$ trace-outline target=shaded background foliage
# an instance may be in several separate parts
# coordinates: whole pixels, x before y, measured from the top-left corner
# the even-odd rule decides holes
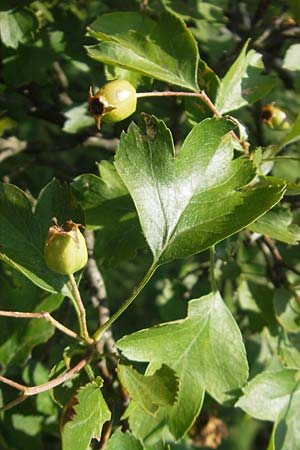
[[[131,119],[140,121],[139,112],[146,111],[164,120],[173,133],[175,146],[179,146],[199,115],[190,102],[174,99],[141,100],[134,117],[117,124],[104,124],[100,132],[96,132],[94,121],[87,113],[86,99],[89,86],[101,86],[105,81],[122,74],[122,70],[106,66],[88,57],[84,46],[94,44],[95,40],[86,35],[86,29],[100,14],[116,11],[137,11],[144,7],[141,1],[100,1],[87,0],[64,2],[54,1],[0,1],[1,68],[0,83],[0,178],[23,189],[35,203],[41,189],[54,178],[69,182],[84,173],[99,174],[96,162],[112,160],[122,130],[126,129]],[[299,193],[299,144],[293,144],[284,151],[284,158],[274,161],[271,145],[282,141],[285,132],[270,130],[261,122],[261,106],[272,102],[286,110],[292,121],[296,119],[300,104],[300,71],[288,69],[287,50],[300,39],[300,10],[298,1],[198,1],[154,0],[149,2],[150,13],[155,17],[167,5],[185,20],[197,41],[202,58],[222,78],[250,37],[249,47],[262,53],[267,74],[272,74],[275,81],[272,91],[262,100],[237,110],[234,115],[248,126],[251,148],[260,146],[269,152],[273,175],[289,181],[290,194]],[[216,262],[216,277],[225,302],[237,319],[246,343],[251,377],[268,368],[278,368],[280,359],[290,366],[300,368],[298,296],[289,311],[289,286],[299,286],[299,250],[291,244],[300,239],[298,228],[292,228],[289,243],[286,232],[282,243],[277,242],[281,260],[274,249],[261,240],[255,241],[249,229],[217,245]],[[121,317],[113,329],[115,339],[143,327],[185,317],[187,301],[209,292],[208,269],[208,253],[204,252],[186,260],[173,262],[160,268],[129,313]],[[32,321],[17,323],[0,318],[0,354],[1,370],[8,376],[30,385],[46,382],[50,367],[58,362],[67,340],[46,324]],[[137,223],[133,221],[130,236],[127,229],[118,244],[114,239],[120,228],[115,229],[108,216],[101,230],[96,230],[95,256],[105,279],[111,312],[115,311],[121,300],[127,296],[148,267],[151,259]],[[180,450],[190,450],[220,440],[220,449],[254,450],[267,447],[271,429],[270,424],[250,418],[241,409],[223,408],[208,396],[201,415],[185,440],[169,448]],[[60,412],[47,393],[42,393],[1,416],[0,449],[59,449],[59,422]],[[75,319],[68,303],[57,294],[48,295],[6,264],[1,262],[0,309],[32,311],[53,310],[62,305],[55,315],[72,325]],[[300,220],[299,196],[287,196],[279,223],[287,231],[292,219],[296,225]],[[97,328],[96,308],[88,300],[90,292],[89,280],[83,275],[82,285],[90,327]],[[133,83],[139,83],[139,90],[165,90],[165,83],[131,75]],[[74,194],[84,204],[84,179],[79,177],[73,184]],[[4,388],[0,393],[6,403],[13,395],[12,390]],[[205,427],[214,417],[220,420],[210,434]],[[214,99],[215,89],[212,77],[210,86],[205,86]],[[132,239],[135,245],[119,245]],[[47,353],[39,344],[47,341]],[[111,251],[111,241],[116,247]]]

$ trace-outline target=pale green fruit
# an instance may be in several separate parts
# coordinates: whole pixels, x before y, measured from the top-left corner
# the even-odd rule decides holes
[[[136,91],[131,83],[125,80],[116,80],[109,82],[99,89],[94,96],[90,87],[88,100],[89,106],[89,112],[94,116],[97,123],[97,127],[100,128],[101,120],[108,122],[118,122],[123,120],[135,112],[137,101]]]
[[[261,113],[262,121],[271,128],[275,130],[287,130],[291,127],[291,123],[289,118],[286,112],[283,110],[271,104],[267,105],[265,105],[262,109],[262,115]]]
[[[74,273],[81,269],[86,265],[88,258],[88,254],[85,239],[79,228],[80,225],[68,220],[62,227],[54,225],[49,228],[48,237],[44,249],[44,255],[47,266],[52,270],[57,273],[65,275],[69,275]]]

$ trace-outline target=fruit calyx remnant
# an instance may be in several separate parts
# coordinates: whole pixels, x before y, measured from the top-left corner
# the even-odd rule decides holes
[[[137,100],[136,90],[131,83],[125,80],[114,80],[106,84],[97,91],[94,96],[92,88],[91,86],[89,90],[88,101],[88,110],[95,119],[96,121],[97,128],[100,129],[102,119],[107,122],[118,122],[123,120],[135,112]]]
[[[75,223],[71,220],[65,222],[62,226],[55,224],[49,227],[48,234],[45,244],[44,251],[44,255],[47,266],[56,273],[67,275],[74,273],[83,268],[87,264],[88,254],[86,244],[84,237],[79,228],[84,228],[83,225]]]

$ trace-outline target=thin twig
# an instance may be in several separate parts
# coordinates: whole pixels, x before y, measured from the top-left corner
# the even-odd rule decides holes
[[[108,442],[111,435],[113,423],[112,419],[108,424],[107,428],[104,435],[102,439],[102,444],[99,450],[105,450]]]
[[[28,387],[22,385],[4,377],[0,376],[0,381],[1,381],[10,386],[21,391],[22,391],[22,395],[15,400],[0,408],[0,411],[8,410],[17,404],[25,400],[28,396],[32,396],[49,390],[57,386],[62,384],[73,377],[77,373],[88,363],[88,358],[84,358],[77,363],[74,367],[62,375],[50,381],[36,386]]]
[[[6,311],[0,311],[0,316],[12,317],[14,318],[37,319],[44,319],[48,322],[50,323],[56,328],[73,338],[82,340],[81,339],[80,335],[75,332],[62,324],[51,316],[50,313],[46,312],[38,312],[34,313],[28,312]]]
[[[62,104],[68,106],[72,105],[73,101],[72,100],[68,94],[68,89],[69,83],[67,78],[59,62],[55,61],[54,63],[53,61],[53,68],[57,78],[61,86],[62,90],[63,91],[59,93],[59,98]]]
[[[288,279],[284,269],[290,270],[299,275],[300,275],[299,271],[285,262],[282,257],[278,249],[272,240],[269,236],[262,236],[257,242],[261,249],[263,253],[266,263],[267,272],[271,280],[275,287],[279,287],[283,285],[293,292],[297,301],[298,301],[298,296],[295,291],[295,287],[291,285]]]
[[[284,267],[289,270],[300,276],[300,271],[295,268],[289,264],[285,262],[279,250],[273,241],[269,236],[264,235],[262,238],[267,246],[271,252],[274,258],[281,267]]]
[[[41,385],[30,387],[28,387],[24,393],[24,395],[29,396],[38,394],[42,392],[44,392],[53,388],[61,384],[70,379],[77,373],[87,364],[88,360],[87,358],[84,358],[71,369],[62,375],[46,383],[41,384]]]
[[[137,98],[154,97],[174,96],[179,97],[185,96],[188,97],[194,97],[202,99],[203,101],[213,113],[214,115],[218,117],[222,117],[222,114],[217,110],[215,106],[207,95],[204,91],[197,92],[188,92],[182,91],[178,92],[172,91],[154,91],[152,92],[145,92],[137,93],[136,96]]]
[[[269,236],[264,235],[263,238],[263,239],[271,251],[273,255],[276,260],[282,262],[283,260],[283,259],[278,249],[272,240]]]
[[[80,293],[75,279],[73,274],[69,274],[69,278],[74,296],[74,299],[77,305],[76,312],[77,313],[80,326],[80,331],[81,335],[85,341],[89,344],[94,343],[93,339],[89,336],[89,333],[87,328],[86,317],[86,311],[82,301]]]
[[[5,377],[1,376],[0,377],[0,381],[14,388],[23,392],[25,392],[27,388],[27,387]]]
[[[27,397],[26,396],[22,394],[14,400],[8,403],[2,407],[0,409],[1,412],[3,412],[8,410],[12,408],[26,400]]]
[[[174,91],[161,91],[145,92],[137,93],[136,96],[137,98],[156,97],[167,97],[171,96],[180,97],[187,97],[200,98],[207,106],[216,117],[222,117],[222,115],[217,109],[214,104],[208,96],[204,90],[198,92],[188,92],[182,91],[178,92]],[[244,149],[245,154],[249,154],[249,150],[250,144],[245,141],[241,141],[234,131],[232,129],[231,134],[232,136]]]

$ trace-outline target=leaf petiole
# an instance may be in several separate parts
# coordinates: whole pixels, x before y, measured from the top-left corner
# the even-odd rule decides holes
[[[218,110],[214,104],[204,90],[199,91],[201,92],[192,92],[178,91],[180,92],[172,91],[162,91],[142,92],[136,94],[137,99],[141,98],[152,97],[163,97],[172,96],[181,97],[181,96],[185,97],[189,97],[200,98],[204,102],[214,115],[216,117],[222,117],[222,114]],[[244,153],[247,154],[249,153],[249,143],[245,141],[241,141],[234,131],[231,131],[231,134],[234,139],[239,142],[244,149]]]
[[[75,279],[73,274],[69,274],[69,278],[73,294],[73,296],[71,299],[75,309],[77,315],[80,328],[80,334],[88,345],[94,342],[92,338],[89,335],[88,328],[87,330],[86,315],[86,311],[82,301],[80,293]]]
[[[214,271],[214,261],[215,245],[211,246],[209,250],[210,254],[210,275],[211,291],[215,293],[217,291],[217,287],[216,282]]]
[[[0,311],[0,316],[12,317],[14,318],[37,319],[43,319],[45,320],[64,333],[69,336],[76,339],[81,339],[81,337],[76,333],[52,317],[50,313],[42,311],[43,312],[27,312],[7,311]]]
[[[99,341],[104,332],[120,317],[131,304],[146,285],[152,277],[156,270],[158,266],[156,262],[153,262],[149,269],[139,284],[135,289],[129,298],[125,300],[121,306],[110,318],[110,319],[97,329],[93,336],[94,341]]]

